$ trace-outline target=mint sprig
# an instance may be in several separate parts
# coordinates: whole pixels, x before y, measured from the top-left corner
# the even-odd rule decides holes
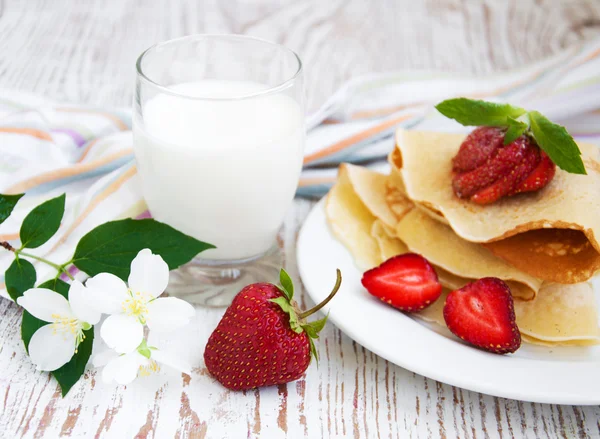
[[[581,152],[574,140],[564,127],[552,122],[537,111],[528,111],[522,108],[503,103],[496,103],[470,99],[461,97],[443,101],[434,108],[447,117],[455,120],[464,126],[489,126],[506,128],[504,143],[506,145],[512,142],[524,134],[533,137],[541,149],[545,151],[553,162],[564,171],[575,174],[587,174],[581,156]]]

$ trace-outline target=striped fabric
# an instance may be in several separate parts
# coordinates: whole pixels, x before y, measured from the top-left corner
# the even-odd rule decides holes
[[[478,78],[424,71],[409,71],[362,77],[349,81],[318,110],[307,117],[308,135],[304,162],[305,166],[298,189],[298,196],[319,197],[325,194],[335,179],[337,165],[344,161],[364,164],[375,169],[386,170],[385,157],[394,146],[393,133],[399,127],[464,132],[464,127],[444,118],[432,109],[433,104],[450,97],[461,96],[511,102],[529,109],[537,109],[550,118],[565,125],[577,138],[600,143],[600,38],[571,48],[556,56],[518,70]],[[34,253],[57,262],[64,262],[70,258],[79,239],[95,227],[107,221],[129,217],[140,218],[149,216],[138,185],[132,147],[130,112],[85,106],[61,105],[31,94],[0,90],[0,193],[27,193],[11,217],[0,226],[0,240],[18,241],[18,227],[28,211],[43,201],[66,192],[68,196],[64,220],[57,235]],[[50,277],[51,272],[45,265],[35,264],[40,282]],[[4,273],[11,261],[10,255],[0,252],[0,273]],[[7,295],[0,275],[0,295]]]

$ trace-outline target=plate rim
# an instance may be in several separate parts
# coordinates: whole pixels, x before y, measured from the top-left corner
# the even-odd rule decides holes
[[[447,373],[447,363],[442,368],[411,361],[410,354],[401,359],[369,341],[368,337],[353,330],[335,311],[335,301],[332,306],[325,307],[330,313],[329,320],[348,336],[362,346],[388,361],[410,371],[437,381],[468,390],[494,396],[528,402],[556,404],[579,405],[600,405],[600,393],[591,392],[587,394],[575,393],[557,393],[549,386],[544,389],[538,389],[534,392],[512,388],[495,383],[493,379],[485,381],[479,379],[473,379],[467,374],[458,377],[453,373]],[[326,221],[324,209],[325,197],[314,205],[303,223],[298,235],[296,250],[297,265],[299,273],[308,295],[316,302],[322,299],[312,286],[305,259],[305,253],[310,254],[311,239],[307,238],[311,229],[315,227],[326,230],[332,245],[341,246],[348,257],[353,261],[349,252],[333,235]],[[494,355],[464,345],[464,353],[471,357],[479,358],[484,366],[500,364],[509,365],[510,372],[506,372],[503,381],[510,381],[510,375],[514,375],[519,365],[535,366],[535,362],[544,361],[539,359]],[[408,316],[390,308],[388,309],[415,325],[413,329],[418,330],[417,326],[433,334],[435,332]],[[560,369],[566,362],[576,364],[576,361],[559,361],[547,363],[549,369]],[[440,337],[457,346],[460,342],[440,335]],[[580,363],[579,368],[587,369],[591,362]],[[358,269],[352,261],[352,267],[359,273]],[[507,360],[516,363],[511,365]],[[515,357],[519,359],[514,362]]]

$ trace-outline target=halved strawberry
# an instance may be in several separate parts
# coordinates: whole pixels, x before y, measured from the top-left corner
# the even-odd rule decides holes
[[[470,171],[484,164],[497,150],[503,146],[505,131],[496,127],[487,127],[483,126],[477,128],[468,135],[461,145],[458,153],[453,160],[453,171],[458,172],[465,172]]]
[[[503,148],[500,148],[496,154],[482,165],[471,171],[455,175],[452,182],[452,186],[455,194],[460,198],[469,198],[481,190],[489,186],[508,174],[518,165],[523,162],[529,151],[531,145],[527,139],[523,136]]]
[[[392,306],[406,312],[417,312],[432,304],[440,296],[442,289],[435,271],[431,264],[422,256],[414,253],[407,253],[390,258],[379,266],[364,273],[362,279],[362,283],[369,293]]]
[[[508,195],[513,195],[518,193],[536,191],[546,186],[554,177],[556,170],[556,165],[543,150],[541,153],[541,159],[535,168],[524,181],[519,184],[515,190],[511,191]]]
[[[460,289],[453,291],[447,296],[443,311],[446,324],[453,333],[462,339],[479,348],[493,353],[502,354],[515,352],[521,345],[521,335],[516,323],[512,296],[508,285],[500,279],[488,277],[469,284]]]
[[[529,145],[529,138],[523,137],[515,141],[528,145],[524,151],[522,156],[522,160],[508,173],[489,186],[482,189],[476,193],[471,197],[471,201],[480,204],[490,204],[507,195],[514,191],[533,171],[541,160],[540,149],[534,145]]]

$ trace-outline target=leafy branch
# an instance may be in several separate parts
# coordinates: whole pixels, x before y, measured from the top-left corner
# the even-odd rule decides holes
[[[132,261],[140,251],[147,248],[164,259],[170,269],[174,269],[188,262],[199,253],[215,246],[197,240],[178,231],[167,225],[151,219],[137,220],[127,219],[105,223],[88,232],[79,242],[71,259],[63,263],[57,263],[44,257],[33,254],[28,250],[40,247],[48,242],[59,230],[65,211],[65,194],[47,201],[34,208],[24,219],[19,231],[20,245],[5,241],[0,242],[0,247],[14,254],[14,259],[5,273],[5,283],[8,294],[15,302],[28,290],[34,287],[38,279],[35,267],[28,259],[50,266],[57,272],[55,276],[38,287],[50,289],[66,297],[70,286],[58,278],[63,274],[73,280],[70,270],[73,266],[90,276],[106,272],[114,274],[124,280],[128,277]],[[63,397],[83,374],[91,354],[94,335],[94,327],[85,330],[86,336],[69,362],[51,373],[61,386]],[[50,323],[40,320],[24,310],[21,327],[21,334],[26,350],[34,333],[39,329]],[[23,195],[0,195],[0,225],[8,218]]]

